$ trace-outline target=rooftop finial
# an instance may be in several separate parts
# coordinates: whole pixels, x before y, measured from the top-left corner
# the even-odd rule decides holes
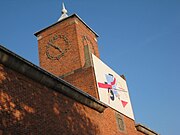
[[[64,3],[62,3],[62,13],[61,11],[62,14],[60,18],[57,20],[59,21],[69,16],[66,14],[68,13],[65,7]]]

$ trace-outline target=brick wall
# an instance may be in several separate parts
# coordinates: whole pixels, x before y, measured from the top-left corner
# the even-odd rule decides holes
[[[39,84],[12,70],[0,64],[0,131],[3,135],[16,134],[20,135],[25,134],[37,135],[41,134],[45,134],[58,135],[56,134],[65,135],[71,135],[69,134],[78,135],[86,135],[84,134],[93,135],[123,135],[127,134],[132,135],[136,135],[134,121],[124,116],[123,117],[125,125],[125,131],[120,131],[118,127],[116,118],[115,111],[109,108],[105,109],[104,113],[100,113],[77,102],[53,90]]]
[[[17,135],[26,134],[45,134],[58,135],[56,134],[65,135],[118,135],[137,135],[134,120],[120,114],[110,108],[105,109],[104,113],[100,113],[65,96],[60,93],[41,85],[26,77],[0,64],[0,134],[19,134]],[[38,39],[38,43],[40,66],[52,74],[63,77],[67,81],[91,95],[99,99],[97,89],[93,66],[92,65],[88,66],[86,65],[90,59],[87,59],[87,54],[84,49],[88,47],[89,54],[92,53],[99,57],[99,54],[96,36],[94,33],[75,16],[69,18],[46,29],[36,35]],[[52,46],[48,46],[48,43],[52,43],[61,48],[55,50]],[[117,113],[120,118],[121,119],[117,119]]]
[[[97,42],[95,41],[96,37],[83,23],[76,17],[72,17],[45,30],[39,34],[37,35],[38,39],[38,46],[39,54],[40,66],[50,72],[58,76],[60,76],[73,71],[75,70],[83,67],[85,63],[84,45],[89,44],[90,47],[93,53],[99,56],[98,48],[97,46]],[[62,52],[57,49],[54,49],[51,45],[47,50],[47,45],[50,40],[52,40],[55,45],[59,46],[62,50]],[[48,49],[48,54],[54,57],[58,56],[58,55],[63,53],[65,54],[61,55],[59,59],[54,59],[54,60],[47,57],[47,51]],[[61,35],[64,37],[59,37]],[[88,39],[84,39],[84,37],[86,38]],[[67,49],[66,51],[64,50]]]
[[[38,42],[39,56],[40,66],[53,74],[58,76],[62,76],[65,75],[64,79],[79,88],[91,95],[97,98],[98,98],[97,90],[95,80],[94,72],[92,68],[88,69],[84,68],[86,63],[88,63],[86,57],[92,53],[99,57],[99,54],[97,42],[96,35],[85,25],[75,16],[76,17],[71,17],[66,20],[56,24],[50,27],[43,31],[38,34]],[[69,44],[69,50],[62,56],[58,59],[48,58],[47,54],[47,50],[48,49],[48,53],[53,56],[57,56],[62,53],[56,49],[51,46],[47,48],[49,41],[52,40],[53,44],[59,46],[64,51],[67,46],[65,41],[64,40],[64,36],[63,38],[59,37],[60,35],[65,36],[68,40]],[[85,46],[88,46],[88,53],[85,54]],[[89,58],[88,61],[92,61]]]
[[[49,71],[54,74],[60,76],[67,73],[79,68],[82,67],[82,62],[81,64],[77,43],[76,31],[75,24],[71,18],[70,19],[64,22],[58,24],[46,30],[39,35],[38,45],[40,64],[40,66],[48,71]],[[52,43],[58,45],[63,51],[67,48],[66,47],[70,50],[67,50],[62,57],[58,60],[49,59],[47,56],[47,47],[48,43],[51,39],[55,43]],[[52,47],[50,47],[48,52],[49,52],[50,55],[55,57],[62,53]],[[69,43],[68,47],[67,47],[66,43],[63,38],[58,38],[57,40],[53,40],[53,38],[55,38],[56,34],[58,36],[62,35],[63,36],[67,39]]]
[[[63,79],[80,89],[91,95],[96,98],[99,99],[98,94],[96,83],[94,72],[94,71],[93,67],[87,67],[89,68],[85,68],[74,71],[75,72],[69,75],[64,77]]]

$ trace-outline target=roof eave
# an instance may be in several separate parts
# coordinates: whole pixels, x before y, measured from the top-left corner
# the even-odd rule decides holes
[[[99,112],[103,112],[107,107],[108,106],[103,103],[95,98],[79,89],[65,81],[58,77],[54,75],[39,67],[28,61],[16,54],[12,52],[0,45],[0,63],[19,73],[20,73],[29,78],[45,86],[62,94],[77,101],[78,102],[91,108]]]
[[[55,23],[47,27],[42,29],[42,30],[36,32],[34,35],[37,36],[42,32],[47,29],[53,26],[66,20],[70,18],[75,16],[76,17],[90,30],[94,33],[96,37],[99,37],[99,35],[91,28],[76,14],[73,14],[69,16],[59,21],[58,21]]]
[[[161,135],[157,133],[149,128],[148,128],[145,126],[141,124],[136,124],[135,126],[137,130],[145,134],[152,135]]]

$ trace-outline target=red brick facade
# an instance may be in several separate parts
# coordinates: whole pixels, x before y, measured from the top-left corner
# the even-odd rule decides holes
[[[105,109],[104,113],[100,113],[65,96],[55,91],[37,83],[30,79],[10,69],[0,65],[0,119],[0,129],[3,134],[12,134],[12,135],[16,134],[20,135],[27,134],[40,135],[38,134],[65,135],[103,135],[122,135],[127,134],[132,135],[136,135],[135,122],[127,117],[123,117],[125,125],[125,131],[120,131],[117,124],[115,111],[109,108]]]
[[[91,95],[97,98],[98,98],[97,90],[95,82],[94,71],[92,67],[92,65],[86,66],[86,63],[90,63],[91,59],[86,59],[86,55],[90,55],[90,53],[92,53],[99,57],[99,54],[97,42],[97,38],[96,34],[91,31],[87,26],[83,24],[81,20],[77,19],[79,18],[75,16],[67,19],[37,34],[38,38],[39,55],[40,65],[40,66],[53,74],[57,75],[58,76],[63,76],[63,80],[64,79],[79,88]],[[53,44],[56,44],[63,50],[67,49],[65,45],[62,44],[67,44],[66,43],[63,38],[58,38],[54,40],[53,39],[61,35],[67,38],[69,45],[69,50],[62,55],[59,59],[56,59],[48,58],[47,53],[47,46],[50,40],[53,40]],[[52,55],[57,56],[59,52],[51,46],[48,50]],[[85,47],[87,48],[89,52],[85,52]],[[86,68],[89,67],[89,69]]]
[[[90,49],[88,50],[89,52],[95,54],[99,58],[99,54],[97,42],[97,37],[94,33],[75,16],[59,23],[51,28],[41,32],[37,35],[41,37],[42,38],[38,41],[39,43],[39,51],[40,63],[42,67],[55,74],[59,76],[66,75],[62,78],[64,79],[82,90],[95,97],[95,98],[99,98],[98,96],[96,83],[93,65],[88,65],[90,66],[86,67],[86,63],[88,63],[86,59],[86,55],[89,53],[85,54],[85,46],[88,45]],[[115,115],[115,111],[112,110],[112,109],[108,109],[104,112],[107,112],[101,117],[105,117],[100,120],[94,116],[92,111],[90,116],[91,118],[90,119],[95,121],[99,127],[102,127],[102,134],[107,134],[107,135],[124,133],[127,134],[128,132],[132,134],[136,134],[135,126],[134,121],[126,117],[122,116],[126,124],[126,131],[121,132],[119,131]],[[58,60],[53,61],[48,59],[47,60],[47,56],[44,57],[45,49],[45,45],[47,44],[47,40],[49,40],[49,37],[52,38],[51,34],[52,35],[60,33],[60,32],[66,34],[71,44],[71,48],[70,48],[69,52],[68,52]],[[62,71],[61,69],[62,65],[64,67]],[[91,61],[91,57],[87,60]],[[108,128],[104,129],[106,128],[104,127],[110,127]],[[45,36],[48,35],[50,36]]]
[[[78,18],[74,16],[75,17],[68,18],[68,19],[56,24],[53,26],[37,34],[38,38],[39,58],[40,62],[40,66],[50,72],[58,76],[65,75],[63,74],[69,73],[77,69],[81,68],[85,66],[85,61],[84,46],[88,43],[91,49],[92,49],[92,53],[99,57],[98,47],[96,42],[96,38],[95,34],[88,29]],[[47,57],[47,48],[48,42],[51,40],[53,40],[53,44],[58,44],[61,48],[63,50],[68,49],[58,60],[56,59],[54,60]],[[58,51],[51,47],[50,47],[48,51],[50,54],[54,56],[59,56],[56,54],[60,53]],[[63,45],[67,43],[66,42],[64,38],[59,38],[55,40],[54,41],[53,39],[60,35],[64,36],[66,38],[69,45]],[[88,40],[84,40],[84,36],[88,38]]]
[[[9,51],[4,57],[0,55],[0,81],[0,135],[47,135],[122,135],[141,135],[141,133],[136,130],[135,121],[123,115],[108,107],[102,112],[92,108],[75,99],[68,97],[55,89],[56,85],[55,85],[54,89],[49,87],[42,81],[46,77],[38,79],[37,75],[35,73],[31,79],[25,75],[28,71],[32,71],[32,73],[45,72],[45,71],[34,66],[21,58],[17,58],[21,61],[25,62],[26,64],[21,63],[20,61],[17,65],[10,64],[4,58],[9,58]],[[53,74],[64,79],[81,90],[89,94],[89,95],[84,94],[91,100],[94,97],[99,100],[93,66],[91,62],[91,58],[89,54],[92,52],[99,57],[97,42],[97,35],[80,19],[75,15],[72,16],[41,31],[35,34],[38,38],[38,42],[40,66],[50,73],[45,73],[51,78],[57,78],[51,74]],[[19,63],[23,64],[22,65],[21,73],[13,69],[19,69],[12,66],[21,66]],[[57,84],[57,82],[50,81],[50,84]],[[16,57],[13,53],[11,57]],[[33,66],[33,70],[29,69]],[[55,45],[60,45],[59,48]],[[29,66],[23,66],[27,64]],[[24,71],[26,67],[27,71]]]
[[[99,99],[97,91],[96,82],[95,77],[93,73],[94,73],[94,71],[93,67],[90,67],[86,68],[74,71],[75,72],[63,78],[65,80],[69,82],[75,86],[91,95],[98,99]]]

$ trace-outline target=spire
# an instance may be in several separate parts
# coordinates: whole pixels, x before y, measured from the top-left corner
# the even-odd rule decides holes
[[[62,12],[61,10],[62,15],[61,16],[58,20],[59,21],[69,16],[66,14],[68,13],[65,7],[64,3],[62,3]]]

